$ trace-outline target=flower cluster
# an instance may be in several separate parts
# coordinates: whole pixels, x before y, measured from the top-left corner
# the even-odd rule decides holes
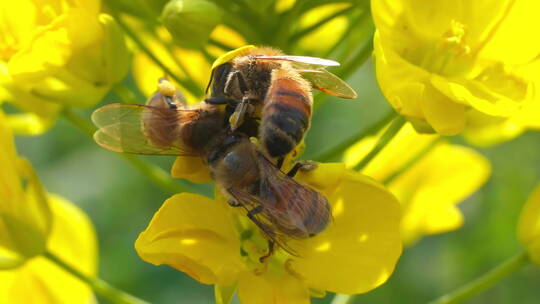
[[[40,134],[51,126],[62,107],[69,106],[81,108],[91,106],[99,102],[113,85],[122,80],[127,73],[129,58],[123,35],[111,17],[105,14],[100,14],[100,0],[78,1],[48,1],[44,3],[37,1],[24,1],[24,4],[3,2],[0,6],[0,13],[3,17],[0,29],[2,38],[0,42],[0,102],[9,101],[24,113],[8,115],[8,120],[15,132],[27,134]]]
[[[97,249],[95,232],[90,221],[82,211],[62,197],[45,191],[28,161],[17,156],[12,137],[5,115],[0,110],[0,165],[2,169],[0,173],[0,281],[2,282],[0,290],[0,303],[95,303],[95,299],[88,285],[74,277],[42,255],[54,255],[86,275],[95,276],[97,269]]]
[[[490,143],[513,137],[529,127],[538,127],[538,121],[529,118],[539,115],[539,100],[534,88],[538,86],[540,45],[529,38],[540,33],[540,24],[533,16],[539,8],[537,1],[500,1],[495,4],[491,3],[472,4],[465,2],[432,1],[428,4],[412,1],[372,1],[372,13],[377,29],[374,41],[377,79],[388,102],[401,114],[407,117],[419,132],[435,132],[445,135],[455,135],[466,131],[467,137],[478,143]]]

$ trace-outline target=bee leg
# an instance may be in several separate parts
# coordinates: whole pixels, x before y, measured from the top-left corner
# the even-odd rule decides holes
[[[309,171],[315,169],[317,166],[317,164],[311,161],[299,161],[301,162],[296,162],[293,167],[287,174],[288,176],[292,178],[293,177],[297,174],[298,170],[302,170]]]
[[[264,224],[258,220],[255,216],[257,214],[263,211],[264,209],[263,205],[258,205],[258,206],[250,210],[247,214],[248,218],[258,226],[269,239],[268,242],[268,253],[258,259],[262,263],[273,254],[274,250],[274,246],[275,244],[274,239],[273,239],[275,235],[274,231],[272,231],[270,227]]]
[[[239,207],[244,205],[239,202],[234,200],[228,200],[227,203],[232,207]]]
[[[231,129],[233,132],[235,130],[243,124],[246,113],[250,113],[254,110],[250,103],[253,100],[245,96],[242,100],[236,107],[234,113],[230,116],[229,121]],[[248,117],[250,116],[249,114]]]
[[[283,156],[281,157],[280,157],[277,159],[276,166],[278,169],[281,169],[283,165],[285,157]]]
[[[230,98],[214,96],[215,97],[211,97],[204,99],[205,102],[209,104],[218,105],[222,105],[226,104],[232,106],[232,107],[236,107],[238,105],[238,101],[235,100]]]
[[[166,97],[164,98],[167,104],[170,109],[176,109],[177,107],[172,98],[173,97],[168,96],[164,96]]]
[[[275,245],[275,243],[272,239],[268,240],[268,253],[263,256],[262,255],[259,259],[260,263],[265,263],[268,258],[274,253]]]

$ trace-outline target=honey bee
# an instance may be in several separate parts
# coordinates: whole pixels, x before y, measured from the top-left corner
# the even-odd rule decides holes
[[[269,251],[260,261],[271,255],[276,244],[292,254],[296,254],[286,244],[288,238],[306,238],[317,234],[327,226],[331,216],[328,202],[322,194],[295,181],[293,177],[299,169],[306,167],[305,163],[298,163],[286,174],[276,167],[261,149],[249,139],[249,128],[243,132],[241,127],[233,132],[228,126],[229,118],[222,107],[203,101],[197,105],[190,107],[185,104],[169,82],[162,80],[157,91],[145,105],[110,104],[97,109],[92,116],[92,120],[99,128],[94,135],[95,141],[104,148],[117,152],[144,154],[185,155],[200,156],[208,164],[211,175],[228,199],[229,205],[245,208],[248,216],[261,230],[269,240]],[[249,126],[251,117],[246,117],[245,125]]]
[[[102,147],[117,152],[140,154],[187,155],[196,156],[204,156],[213,136],[223,131],[227,124],[223,111],[218,106],[202,102],[192,107],[187,106],[170,82],[163,79],[159,83],[158,90],[148,101],[146,105],[110,104],[97,109],[92,115],[92,120],[99,129],[94,135],[94,140]]]
[[[356,92],[339,78],[325,69],[326,66],[335,66],[340,64],[335,61],[312,57],[284,55],[281,51],[270,48],[259,48],[252,46],[246,46],[221,56],[213,65],[212,76],[207,88],[210,89],[210,97],[206,99],[208,103],[219,104],[228,104],[230,109],[234,109],[230,117],[230,126],[233,131],[241,126],[246,116],[260,117],[261,121],[258,131],[258,136],[266,153],[273,158],[281,158],[289,153],[300,143],[309,127],[312,111],[313,100],[311,91],[312,87],[331,95],[349,99],[356,98]]]
[[[244,135],[236,133],[232,133],[227,136],[220,145],[209,154],[207,160],[209,164],[211,175],[227,197],[230,205],[236,207],[241,206],[247,210],[247,215],[261,230],[269,239],[269,251],[266,256],[261,257],[261,261],[272,254],[275,243],[291,254],[296,255],[295,251],[287,246],[287,238],[303,239],[311,237],[321,232],[328,224],[331,218],[331,213],[327,199],[320,193],[295,181],[293,178],[297,171],[306,166],[311,168],[312,164],[299,162],[286,174],[276,167],[264,154],[261,150]]]

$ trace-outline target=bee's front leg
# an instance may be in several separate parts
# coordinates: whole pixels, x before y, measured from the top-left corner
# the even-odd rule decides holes
[[[312,161],[307,160],[305,161],[300,161],[295,163],[293,167],[287,174],[288,176],[292,178],[293,177],[297,174],[298,170],[302,170],[307,171],[314,170],[317,166],[317,164],[316,163]]]

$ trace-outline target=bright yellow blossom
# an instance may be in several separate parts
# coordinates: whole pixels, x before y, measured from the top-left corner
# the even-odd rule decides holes
[[[0,269],[8,269],[18,267],[31,258],[44,252],[46,244],[52,225],[51,213],[45,192],[30,164],[25,160],[18,158],[11,133],[7,126],[7,121],[0,110],[0,145],[1,149],[0,154],[0,180]]]
[[[68,304],[75,303],[88,304],[97,303],[90,287],[85,283],[44,257],[37,256],[27,261],[24,265],[15,269],[0,271],[0,303],[5,304]],[[97,254],[95,234],[91,223],[83,212],[65,199],[55,195],[48,195],[54,221],[47,245],[48,250],[65,262],[91,278],[97,273]]]
[[[401,203],[403,212],[401,226],[402,237],[405,243],[409,245],[425,235],[442,233],[459,228],[463,221],[462,215],[456,205],[480,188],[490,175],[490,166],[488,161],[477,152],[467,147],[449,144],[436,135],[418,134],[410,124],[406,124],[388,145],[363,169],[362,173],[381,181],[387,181],[389,189],[398,199]],[[376,142],[377,136],[363,140],[352,147],[345,153],[345,163],[352,167],[362,159]]]
[[[493,129],[487,131],[482,127],[494,124],[503,128],[503,137],[515,136],[518,132],[504,123],[508,118],[523,126],[527,126],[526,122],[520,120],[520,113],[528,108],[530,103],[540,102],[534,99],[534,88],[538,83],[540,40],[530,38],[540,35],[540,20],[535,16],[540,9],[540,2],[533,0],[515,1],[511,0],[491,2],[459,1],[417,1],[405,0],[397,1],[372,1],[372,13],[377,29],[374,41],[377,80],[386,98],[393,107],[412,122],[417,130],[424,132],[435,132],[445,135],[455,135],[469,129],[484,132],[482,141],[495,141],[499,134]]]
[[[540,184],[539,184],[529,198],[522,210],[518,225],[518,238],[526,248],[532,261],[539,265],[540,265]]]
[[[0,168],[0,239],[0,303],[66,304],[71,303],[95,303],[94,296],[87,285],[40,255],[47,250],[86,275],[96,275],[96,242],[93,228],[88,218],[77,208],[59,196],[45,193],[36,175],[28,162],[17,157],[12,136],[7,126],[6,118],[0,110]]]
[[[169,198],[156,214],[147,228],[139,237],[135,245],[138,253],[145,261],[157,265],[165,264],[184,272],[203,284],[215,284],[218,299],[227,298],[224,291],[237,290],[241,303],[309,303],[309,297],[323,294],[327,291],[351,294],[366,292],[384,283],[392,273],[401,251],[401,242],[399,234],[399,224],[400,216],[399,205],[393,196],[378,183],[362,175],[345,169],[344,164],[320,164],[316,170],[298,173],[297,180],[310,186],[324,194],[331,204],[333,220],[323,232],[309,239],[289,241],[288,245],[295,249],[300,256],[292,256],[280,249],[263,266],[258,259],[267,252],[267,243],[257,227],[237,208],[232,208],[221,198],[214,200],[193,194],[183,193]]]
[[[0,7],[0,83],[2,88],[1,101],[10,101],[21,110],[28,113],[13,118],[13,124],[20,132],[33,134],[42,132],[50,126],[62,106],[87,107],[99,102],[113,84],[123,79],[127,72],[129,60],[122,33],[110,16],[99,13],[100,1],[95,0],[81,1],[50,0],[46,1],[25,0],[15,2],[2,0]]]

